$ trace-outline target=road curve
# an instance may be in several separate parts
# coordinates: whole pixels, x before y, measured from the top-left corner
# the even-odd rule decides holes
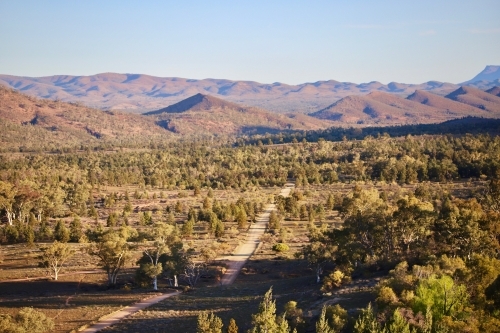
[[[86,333],[93,333],[98,332],[103,329],[113,325],[119,322],[126,317],[143,309],[159,302],[165,299],[179,294],[180,290],[172,293],[158,295],[144,300],[134,304],[126,307],[116,312],[110,314],[106,316],[90,327],[79,330],[79,332]]]

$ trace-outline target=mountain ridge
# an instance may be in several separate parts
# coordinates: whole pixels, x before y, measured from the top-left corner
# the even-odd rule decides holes
[[[142,74],[101,73],[88,76],[57,75],[40,77],[26,77],[10,75],[0,75],[0,84],[23,92],[32,96],[69,102],[81,102],[88,106],[108,110],[126,110],[139,113],[160,109],[178,102],[198,93],[213,95],[230,102],[261,108],[280,113],[297,112],[308,113],[320,110],[349,95],[364,95],[374,91],[386,92],[400,96],[408,95],[417,90],[431,91],[440,95],[445,95],[457,89],[460,85],[436,81],[430,81],[419,84],[410,84],[391,82],[386,85],[376,81],[358,84],[333,80],[310,82],[294,85],[277,82],[269,84],[252,81],[238,81],[223,79],[190,79],[175,77],[159,77]],[[500,84],[500,82],[488,82],[483,80],[473,84],[484,91]]]
[[[198,93],[173,105],[154,111],[143,113],[147,117],[154,118],[157,124],[175,133],[184,134],[251,134],[291,130],[303,130],[322,129],[332,125],[328,122],[320,122],[316,119],[305,115],[298,116],[273,113],[266,110],[254,107],[247,107],[223,100],[215,96]]]
[[[313,117],[332,121],[346,125],[392,125],[415,124],[435,123],[468,116],[495,118],[500,118],[500,98],[493,94],[475,88],[462,86],[444,97],[427,91],[417,90],[412,94],[404,98],[384,92],[376,91],[363,96],[355,95],[349,96],[338,101],[321,110],[308,114]],[[489,89],[494,93],[498,89]]]

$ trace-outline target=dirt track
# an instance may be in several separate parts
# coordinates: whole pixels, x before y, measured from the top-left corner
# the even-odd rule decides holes
[[[261,236],[262,236],[267,228],[267,225],[269,221],[270,212],[277,209],[274,204],[267,204],[263,213],[259,214],[256,219],[256,223],[253,223],[249,229],[247,238],[244,244],[240,244],[234,251],[232,255],[220,258],[221,261],[225,261],[227,265],[227,270],[221,280],[221,285],[228,285],[233,283],[247,260],[252,256],[259,244]],[[281,196],[286,197],[290,194],[291,190],[294,186],[292,183],[287,183],[280,193]]]
[[[234,251],[232,255],[219,259],[227,262],[228,268],[221,281],[221,285],[228,285],[234,282],[245,263],[254,252],[260,243],[260,239],[267,228],[270,214],[276,208],[274,204],[268,204],[265,208],[263,213],[259,214],[256,219],[256,223],[253,223],[249,229],[246,242],[238,246]],[[85,333],[94,333],[117,323],[126,317],[143,309],[149,306],[157,303],[169,297],[179,294],[181,292],[173,292],[175,293],[164,294],[150,298],[126,307],[119,311],[109,315],[95,324],[81,331]],[[287,197],[294,186],[292,183],[287,183],[280,193],[281,196]]]
[[[113,313],[105,317],[97,323],[91,326],[80,331],[84,333],[93,333],[98,332],[103,329],[113,325],[119,322],[126,317],[143,309],[159,302],[165,299],[179,294],[181,292],[177,291],[172,293],[158,295],[147,299],[126,307],[119,311]]]

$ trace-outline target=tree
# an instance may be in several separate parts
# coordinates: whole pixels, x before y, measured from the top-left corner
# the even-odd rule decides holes
[[[339,304],[337,304],[333,306],[327,306],[326,309],[326,317],[330,326],[331,327],[332,327],[335,332],[339,332],[342,331],[348,320],[348,314],[346,310],[342,308]]]
[[[0,315],[0,331],[4,333],[44,333],[53,331],[55,325],[53,319],[48,317],[42,312],[29,307],[25,307],[20,309],[18,313],[13,317],[9,315]]]
[[[414,312],[420,312],[424,313],[428,307],[431,309],[433,316],[433,320],[437,321],[444,316],[453,316],[460,312],[467,303],[468,297],[465,285],[457,285],[452,278],[446,274],[440,277],[431,276],[430,278],[421,280],[416,290],[416,296],[414,304]]]
[[[80,242],[81,239],[84,234],[82,224],[80,218],[76,215],[73,220],[70,224],[70,231],[69,229],[70,235],[70,241],[73,242]]]
[[[46,248],[41,249],[42,253],[41,258],[42,260],[40,264],[48,269],[52,277],[57,281],[59,273],[66,261],[70,259],[74,254],[74,252],[67,243],[62,243],[55,241],[52,245]]]
[[[402,250],[406,251],[407,256],[409,254],[411,245],[418,242],[425,243],[426,239],[426,234],[432,219],[433,205],[427,202],[422,202],[415,197],[408,199],[402,199],[397,202],[398,210],[393,215],[395,234],[398,246]]]
[[[259,309],[257,314],[252,314],[252,324],[253,326],[249,332],[254,333],[269,333],[278,331],[278,325],[276,322],[276,302],[272,298],[272,287],[265,293],[263,301],[259,305]]]
[[[181,229],[182,236],[187,237],[191,236],[193,234],[194,228],[195,223],[193,219],[190,219],[184,223]]]
[[[334,290],[336,288],[340,288],[341,285],[347,281],[345,280],[350,280],[343,272],[339,270],[335,270],[324,279],[321,291],[326,292]]]
[[[70,240],[70,232],[62,220],[58,220],[54,229],[54,237],[57,241],[61,242],[66,243]]]
[[[106,271],[108,279],[108,286],[115,286],[117,281],[118,274],[130,256],[129,246],[127,243],[126,238],[118,232],[113,230],[110,230],[102,235],[98,236],[97,241],[92,243],[89,250],[90,254],[98,257],[102,268]]]
[[[174,230],[174,227],[163,223],[157,223],[152,231],[152,235],[154,240],[153,247],[145,250],[143,257],[139,262],[141,265],[140,269],[144,271],[146,275],[152,278],[153,288],[156,292],[157,288],[157,277],[162,273],[163,269],[162,263],[160,261],[161,256],[169,251],[169,242],[172,238],[171,236]]]
[[[235,319],[231,318],[227,329],[227,333],[238,333],[238,325],[237,327]]]
[[[178,287],[178,281],[177,277],[184,272],[184,269],[188,264],[192,255],[192,251],[188,250],[186,252],[183,248],[183,244],[179,239],[174,238],[170,243],[169,249],[169,253],[166,253],[160,256],[160,261],[162,264],[164,272],[173,277],[174,282],[173,286]]]
[[[222,329],[223,325],[221,318],[213,314],[213,312],[212,311],[209,315],[207,312],[202,312],[198,315],[197,324],[197,333],[222,333]]]
[[[280,228],[280,219],[277,213],[274,210],[270,212],[269,219],[269,228],[273,230],[276,230]]]
[[[207,266],[203,263],[196,263],[192,258],[192,256],[189,256],[185,265],[184,264],[183,272],[181,276],[188,284],[191,288],[195,287],[201,275],[205,270]]]
[[[388,333],[410,333],[410,328],[409,324],[404,318],[401,314],[399,309],[396,309],[394,312],[389,324],[386,330],[384,330]]]
[[[247,227],[247,215],[245,210],[246,209],[240,208],[237,213],[236,216],[236,220],[238,224],[238,228],[243,229]]]
[[[329,325],[328,321],[326,317],[326,306],[323,306],[321,314],[319,319],[316,323],[316,333],[335,333],[335,332]]]
[[[314,224],[310,224],[309,237],[310,242],[302,248],[302,255],[306,258],[310,265],[315,266],[316,274],[316,282],[320,283],[323,272],[323,268],[325,264],[334,260],[334,256],[336,252],[336,245],[330,241],[329,237],[315,227]]]
[[[6,182],[0,181],[0,210],[4,210],[7,217],[8,223],[9,225],[13,225],[14,214],[13,207],[15,194],[15,190],[11,184]]]
[[[362,312],[356,321],[354,328],[354,333],[382,333],[385,331],[381,329],[380,325],[376,319],[373,309],[370,302],[367,308],[362,310]]]

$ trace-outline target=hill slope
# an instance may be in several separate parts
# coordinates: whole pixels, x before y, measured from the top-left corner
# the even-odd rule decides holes
[[[446,98],[429,92],[417,90],[405,99],[388,93],[374,92],[364,96],[349,96],[338,101],[326,108],[310,115],[317,118],[330,120],[345,124],[386,125],[428,123],[434,123],[467,116],[486,117],[500,117],[500,98],[471,87],[463,87],[456,90]]]
[[[268,112],[268,111],[253,107],[246,107],[208,95],[197,94],[168,107],[154,111],[143,114],[154,119],[157,123],[174,132],[182,134],[236,134],[257,133],[274,132],[282,130],[315,129],[325,128],[329,126],[329,122],[318,122],[318,120],[304,115],[299,119],[295,119],[294,116],[287,116]]]
[[[470,87],[463,86],[449,94],[444,97],[466,104],[492,113],[500,113],[500,98],[494,95],[478,89]]]
[[[486,90],[486,92],[494,95],[500,97],[500,86],[496,86],[490,89]]]
[[[220,108],[224,109],[224,108],[242,111],[243,112],[245,108],[235,103],[228,102],[218,98],[208,95],[204,95],[199,93],[186,99],[162,109],[155,111],[144,113],[144,115],[158,115],[164,113],[180,113],[190,111],[199,111]]]
[[[14,90],[0,86],[0,141],[2,148],[25,146],[28,150],[35,147],[42,149],[52,149],[64,146],[97,145],[104,142],[137,142],[156,138],[161,139],[171,138],[172,134],[155,124],[152,120],[142,116],[124,113],[97,110],[76,104],[34,98],[20,93]]]
[[[462,117],[474,115],[479,116],[488,116],[485,112],[473,106],[455,101],[429,92],[417,90],[414,93],[407,97],[407,99],[416,102],[435,108],[437,113],[438,112],[448,117]]]

